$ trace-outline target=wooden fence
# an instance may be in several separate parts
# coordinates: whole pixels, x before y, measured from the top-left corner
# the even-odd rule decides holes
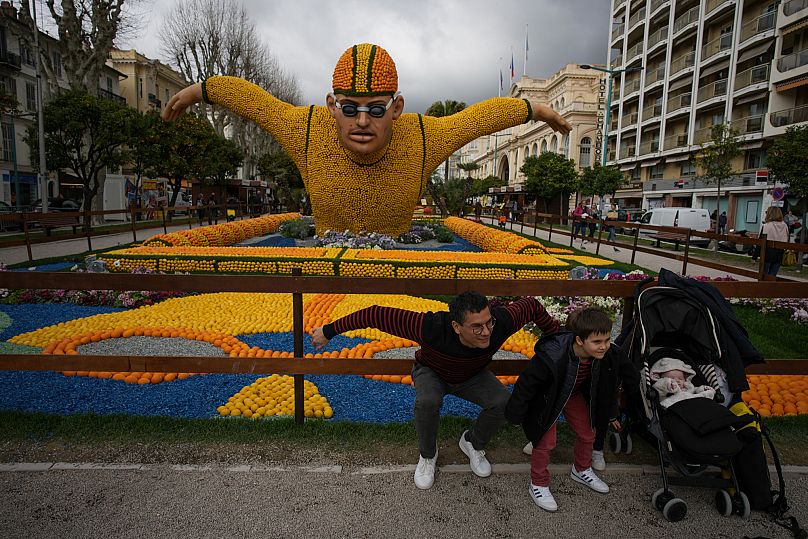
[[[356,294],[373,293],[419,295],[454,295],[472,289],[487,295],[522,296],[604,296],[620,298],[623,302],[624,324],[633,317],[636,282],[627,281],[509,280],[457,280],[274,276],[52,273],[1,272],[0,287],[14,289],[133,290],[197,292],[235,292],[290,293],[293,299],[294,358],[172,357],[154,356],[0,354],[0,370],[20,370],[57,371],[61,370],[165,372],[293,374],[295,381],[295,399],[296,421],[303,422],[303,374],[409,374],[413,360],[335,359],[311,359],[303,357],[303,293],[333,293]],[[784,282],[715,282],[715,286],[727,297],[762,298],[808,298],[808,283]],[[748,373],[787,374],[808,374],[808,360],[770,360],[766,364],[750,367]],[[490,368],[497,375],[517,375],[526,367],[527,360],[495,360]]]

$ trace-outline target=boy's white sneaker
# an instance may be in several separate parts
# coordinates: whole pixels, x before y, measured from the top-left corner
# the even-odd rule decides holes
[[[533,445],[532,442],[528,442],[523,448],[523,453],[529,456],[532,456],[533,449]]]
[[[549,488],[550,487],[542,487],[531,484],[529,488],[529,492],[534,502],[541,508],[549,512],[555,512],[558,507],[556,502]]]
[[[419,461],[415,469],[414,478],[415,485],[420,489],[427,489],[431,488],[434,482],[434,478],[437,456],[438,456],[436,451],[435,457],[427,459],[422,456],[419,457]]]
[[[591,468],[578,472],[573,464],[571,471],[570,477],[574,480],[586,486],[599,493],[609,493],[609,486],[598,477]]]
[[[470,466],[474,474],[480,477],[487,477],[491,475],[491,466],[486,457],[485,456],[485,450],[476,450],[471,443],[465,438],[468,431],[464,431],[459,441],[459,446],[461,450],[470,459]]]
[[[606,464],[603,451],[593,451],[592,456],[592,468],[598,471],[602,471],[606,469]]]

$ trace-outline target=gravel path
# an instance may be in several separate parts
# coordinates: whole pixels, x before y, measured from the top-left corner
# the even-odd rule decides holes
[[[180,338],[134,336],[127,338],[113,338],[83,345],[76,348],[80,354],[115,355],[176,356],[180,355],[189,356],[226,356],[225,352],[220,348],[206,342]]]

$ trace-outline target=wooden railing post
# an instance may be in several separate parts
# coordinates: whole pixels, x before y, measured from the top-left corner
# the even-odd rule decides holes
[[[131,209],[131,221],[133,238],[133,242],[137,242],[136,231],[136,224],[137,208],[133,205]]]
[[[692,230],[688,228],[687,233],[685,240],[685,247],[683,259],[683,263],[681,273],[684,277],[686,275],[689,255],[690,242],[691,238]]]
[[[764,261],[766,256],[767,244],[766,238],[767,238],[766,234],[761,234],[758,239],[760,243],[759,244],[759,260],[758,277],[758,281],[761,281],[765,280],[764,265]]]
[[[166,211],[165,207],[160,207],[162,220],[162,224],[164,232],[164,234],[167,234],[166,217]]]
[[[301,359],[304,355],[304,349],[303,300],[302,293],[298,292],[293,292],[293,320],[294,342],[294,356]],[[304,376],[299,374],[293,375],[294,385],[295,419],[296,423],[300,424],[304,423],[305,416],[304,403]],[[300,267],[292,268],[292,275],[298,277],[302,276],[302,270]]]
[[[86,213],[84,214],[85,219],[89,219],[85,224],[85,228],[88,247],[88,251],[92,251],[91,235],[92,235],[92,216]]]
[[[637,244],[639,236],[639,227],[633,229],[634,231],[634,237],[632,249],[631,264],[635,264],[635,260]]]
[[[554,218],[552,217],[550,217],[549,222],[550,220],[549,229],[548,242],[551,242],[552,234],[553,230],[553,226]],[[561,225],[561,220],[560,223]]]
[[[30,237],[27,218],[27,213],[21,213],[22,222],[23,224],[23,228],[27,250],[28,260],[33,261],[32,251],[31,246]]]
[[[599,252],[601,244],[603,227],[604,222],[603,220],[599,220],[598,227],[598,234],[596,248],[596,254],[600,255],[599,254]]]

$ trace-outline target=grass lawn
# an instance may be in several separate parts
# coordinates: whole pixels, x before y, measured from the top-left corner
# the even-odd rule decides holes
[[[753,344],[766,359],[808,359],[808,331],[805,325],[790,320],[788,316],[778,313],[763,314],[753,307],[747,306],[732,306],[742,325],[747,329]]]

